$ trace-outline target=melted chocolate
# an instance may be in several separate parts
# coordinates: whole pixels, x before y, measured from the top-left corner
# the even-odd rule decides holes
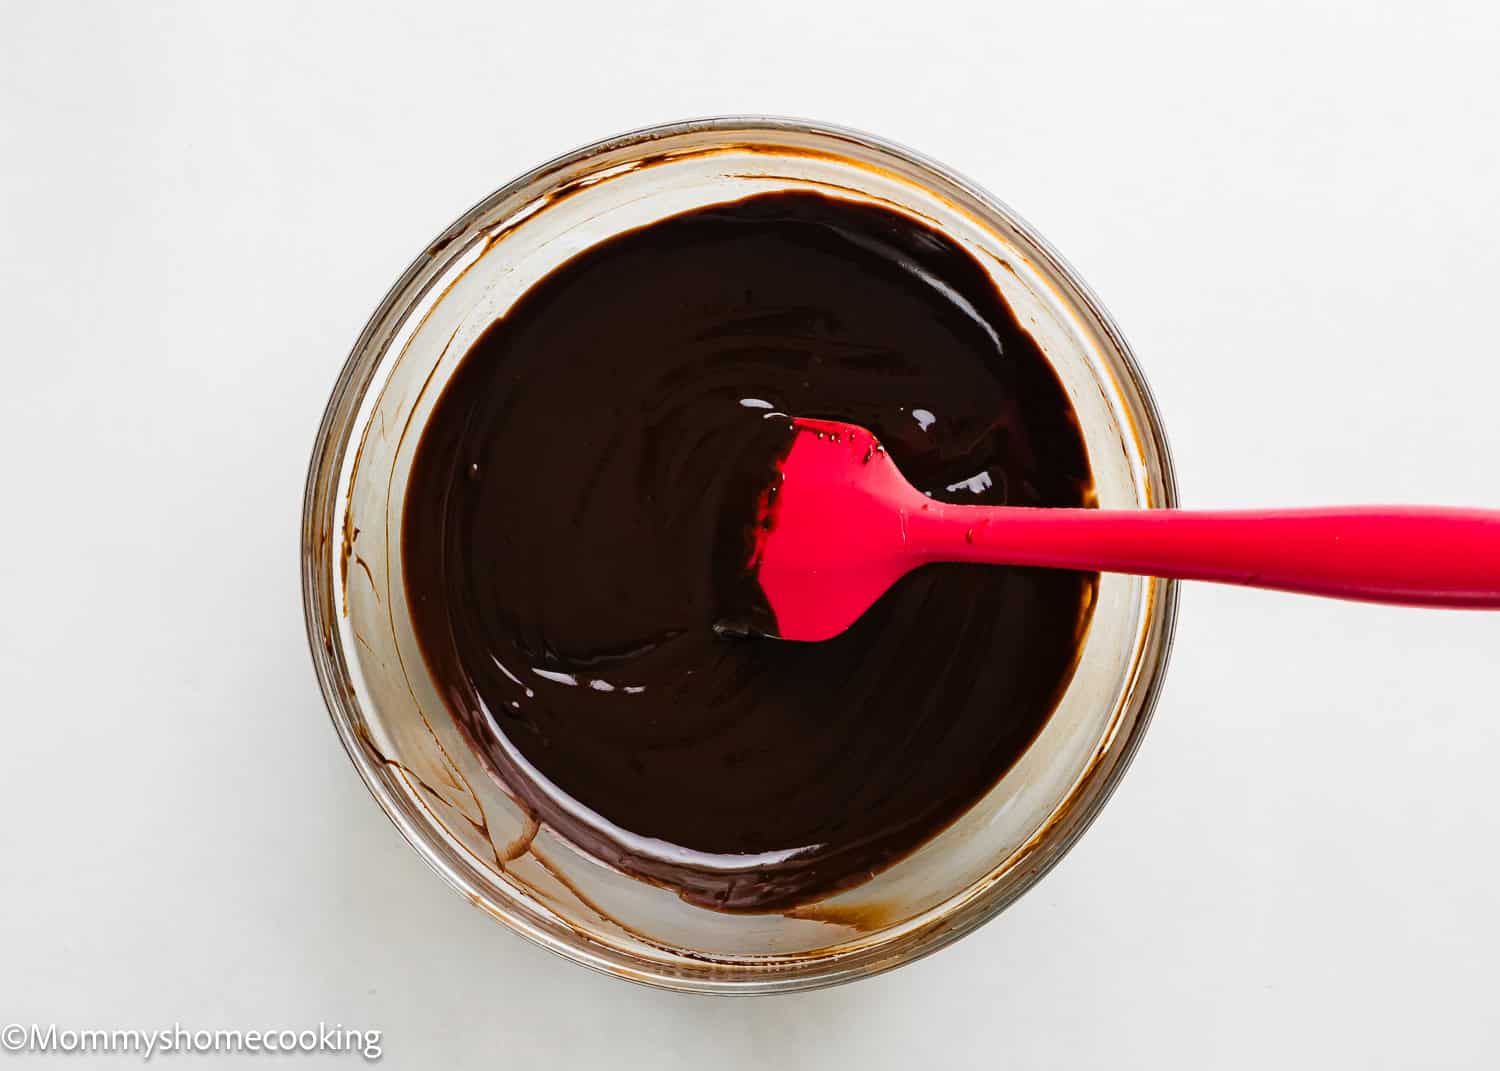
[[[777,193],[687,213],[594,245],[535,285],[473,345],[430,416],[416,455],[405,507],[402,550],[417,638],[454,714],[497,776],[537,817],[598,858],[704,905],[731,910],[781,910],[863,881],[933,836],[984,795],[1034,738],[1073,670],[1096,578],[1069,572],[949,565],[910,574],[845,635],[818,645],[717,635],[723,604],[743,596],[745,531],[788,432],[775,413],[851,421],[875,432],[910,481],[939,500],[1078,507],[1092,496],[1087,456],[1064,390],[979,263],[940,232],[888,210],[808,193]]]

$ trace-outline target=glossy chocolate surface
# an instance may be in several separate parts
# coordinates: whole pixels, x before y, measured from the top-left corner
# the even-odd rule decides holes
[[[401,543],[408,597],[424,655],[454,714],[496,774],[536,817],[600,859],[704,905],[737,911],[781,910],[861,882],[932,837],[984,794],[1036,736],[1072,672],[1095,588],[1093,575],[983,566],[933,565],[908,576],[846,634],[819,644],[721,636],[713,626],[743,593],[746,527],[788,433],[780,414],[851,421],[874,431],[908,479],[935,498],[964,503],[1075,506],[1091,501],[1089,465],[1075,418],[1055,374],[978,262],[946,236],[897,212],[809,193],[776,193],[685,214],[615,237],[576,256],[536,285],[470,349],[424,428],[407,494]]]

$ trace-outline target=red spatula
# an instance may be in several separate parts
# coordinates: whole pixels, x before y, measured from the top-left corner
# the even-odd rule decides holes
[[[1126,573],[1167,578],[1201,580],[1374,602],[1433,607],[1500,609],[1500,511],[1394,506],[1223,512],[1168,510],[1123,511],[951,505],[931,500],[908,483],[869,431],[851,424],[798,418],[792,444],[761,498],[752,556],[748,563],[774,616],[774,628],[759,620],[752,630],[799,642],[827,640],[846,630],[907,571],[932,562],[970,562]]]

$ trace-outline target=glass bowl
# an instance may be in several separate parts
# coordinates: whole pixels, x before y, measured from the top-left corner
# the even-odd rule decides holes
[[[965,246],[985,265],[1062,380],[1080,419],[1102,508],[1161,508],[1175,505],[1172,467],[1154,404],[1121,334],[1074,273],[1012,212],[973,185],[905,149],[856,132],[802,121],[724,117],[648,128],[571,152],[507,184],[454,222],[408,267],[371,318],[339,376],[314,445],[302,519],[302,569],[306,624],[318,677],[339,736],[370,791],[413,847],[471,902],[543,947],[609,974],[677,990],[759,994],[828,985],[877,973],[935,950],[996,915],[1052,867],[1097,814],[1139,743],[1162,681],[1175,615],[1175,589],[1169,581],[1104,576],[1078,667],[1054,714],[1015,766],[973,807],[939,835],[865,884],[782,914],[726,914],[690,905],[671,892],[618,873],[531,820],[477,758],[437,693],[416,643],[407,611],[398,539],[407,478],[424,420],[469,345],[533,283],[578,251],[621,232],[688,209],[772,190],[803,189],[868,202],[918,216]]]

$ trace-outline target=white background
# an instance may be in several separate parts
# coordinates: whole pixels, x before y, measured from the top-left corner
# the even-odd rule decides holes
[[[329,388],[365,317],[405,265],[449,220],[514,174],[582,142],[654,121],[730,111],[803,115],[868,129],[932,155],[986,186],[1037,226],[1089,280],[1132,340],[1165,413],[1189,506],[1411,501],[1499,506],[1500,8],[1496,4],[1161,2],[681,3],[96,5],[0,0],[0,1021],[106,1027],[295,1027],[324,1021],[385,1030],[388,1067],[904,1068],[1495,1067],[1500,1051],[1496,1003],[1500,616],[1385,610],[1208,587],[1187,590],[1166,694],[1138,760],[1100,820],[1058,869],[1000,919],[941,954],[872,981],[815,994],[743,1001],[671,996],[587,973],[514,937],[453,894],[405,846],[361,786],[330,729],[304,647],[297,569],[298,519],[306,459]],[[130,1057],[73,1057],[69,1066],[125,1066]]]

